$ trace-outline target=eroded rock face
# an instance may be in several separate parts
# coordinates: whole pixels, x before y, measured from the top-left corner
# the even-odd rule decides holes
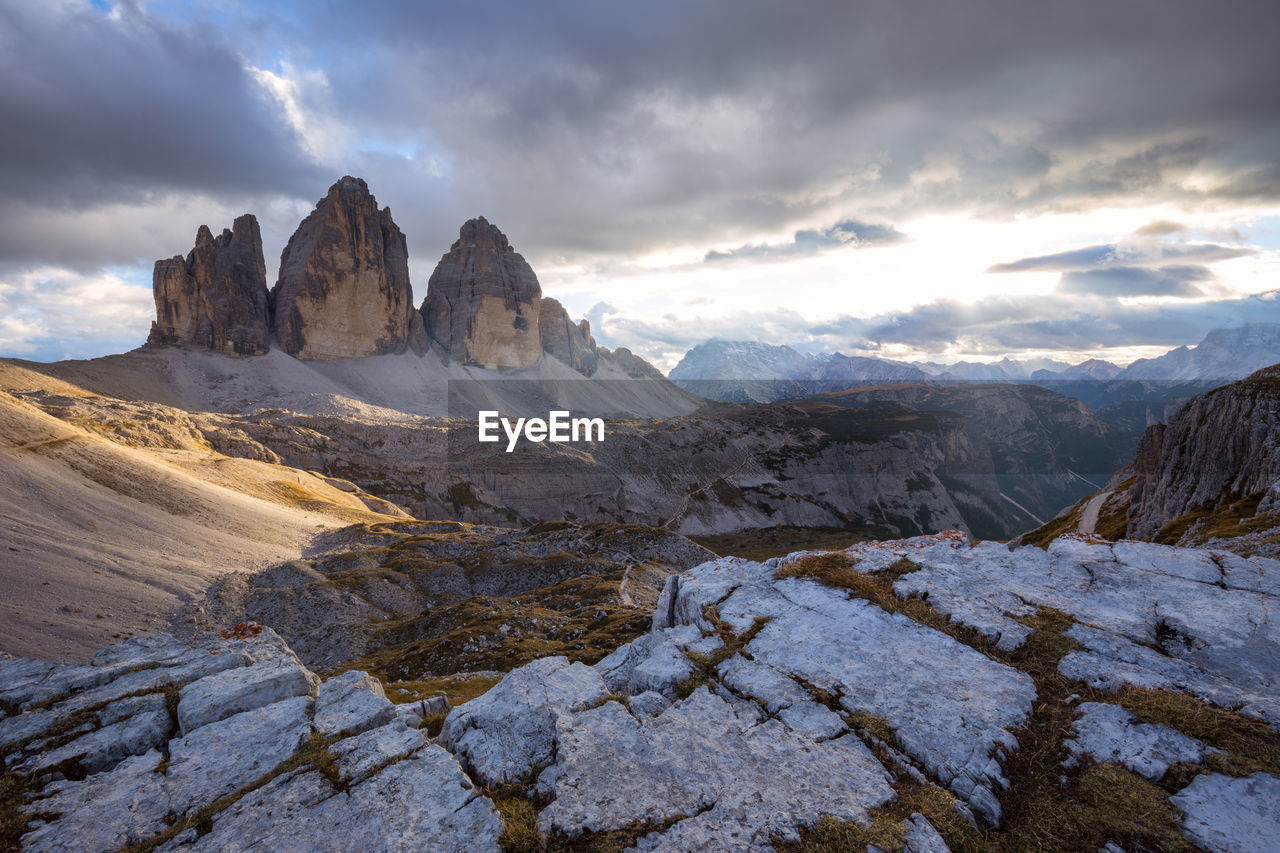
[[[539,304],[539,326],[542,350],[563,362],[587,377],[595,373],[598,361],[597,345],[591,334],[588,321],[584,319],[574,324],[565,308],[555,299],[543,296]]]
[[[272,293],[274,308],[274,331],[283,350],[302,359],[356,358],[402,352],[410,346],[420,353],[425,346],[420,316],[414,309],[408,270],[406,240],[386,207],[380,210],[365,181],[347,176],[335,183],[295,232],[281,255],[280,274]]]
[[[199,226],[194,247],[185,259],[180,256],[156,261],[153,274],[153,290],[157,314],[148,341],[151,345],[191,345],[233,355],[259,355],[268,352],[270,337],[265,265],[259,225],[254,215],[247,214],[235,219],[232,228],[215,237],[207,226]]]
[[[428,283],[428,293],[422,308],[430,338],[440,344],[452,359],[493,368],[533,366],[542,360],[542,341],[539,325],[541,289],[533,270],[497,227],[481,217],[464,222],[458,239],[438,263]]]

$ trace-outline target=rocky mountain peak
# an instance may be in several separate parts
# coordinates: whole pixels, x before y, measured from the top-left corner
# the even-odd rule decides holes
[[[225,229],[216,238],[206,224],[199,227],[193,248],[186,258],[179,256],[157,261],[153,273],[153,292],[157,313],[148,341],[149,345],[177,345],[196,346],[235,355],[256,355],[266,353],[269,347],[268,295],[260,229],[255,216],[247,213],[234,221],[232,229]]]
[[[541,287],[532,269],[522,256],[514,251],[501,231],[481,216],[464,223],[450,251],[441,257],[428,283],[428,292],[422,308],[429,336],[440,344],[449,357],[466,363],[495,368],[517,368],[535,365],[544,357],[539,325]]]
[[[464,223],[460,229],[459,238],[451,247],[451,251],[466,248],[499,253],[514,252],[507,237],[494,225],[488,222],[485,217],[479,216]]]
[[[308,217],[300,224],[281,255],[280,274],[272,294],[274,301],[274,331],[284,351],[305,359],[355,358],[402,352],[411,345],[420,352],[425,344],[420,317],[414,309],[407,262],[406,238],[392,218],[389,208],[380,209],[364,180],[347,176],[336,182]]]

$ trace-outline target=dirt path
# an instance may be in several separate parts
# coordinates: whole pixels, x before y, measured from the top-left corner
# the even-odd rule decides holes
[[[1094,496],[1085,507],[1082,513],[1077,532],[1084,534],[1094,534],[1101,507],[1106,500],[1113,493],[1105,491]]]

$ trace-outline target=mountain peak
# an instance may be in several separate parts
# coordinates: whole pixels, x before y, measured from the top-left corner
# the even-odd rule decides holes
[[[483,251],[499,253],[514,252],[507,238],[499,228],[490,223],[483,215],[466,221],[461,227],[459,233],[459,238],[450,249],[455,251],[464,248],[473,248]]]

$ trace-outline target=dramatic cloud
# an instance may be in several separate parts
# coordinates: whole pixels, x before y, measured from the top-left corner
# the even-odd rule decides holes
[[[1203,263],[1232,259],[1256,253],[1253,248],[1204,243],[1200,244],[1124,245],[1111,244],[1094,246],[993,265],[988,272],[1072,271],[1124,265],[1145,264],[1157,265],[1173,261],[1197,261]]]
[[[710,262],[729,260],[780,260],[798,256],[810,255],[834,248],[869,246],[892,243],[905,239],[905,235],[890,226],[864,223],[853,220],[845,220],[829,228],[819,230],[811,229],[797,231],[791,242],[778,244],[763,243],[743,246],[723,251],[712,250],[706,253],[705,261]]]
[[[1095,270],[1071,271],[1064,273],[1057,290],[1066,294],[1087,294],[1118,297],[1157,296],[1196,297],[1206,295],[1197,284],[1213,280],[1213,275],[1207,267],[1190,265],[1186,266],[1167,266],[1156,269],[1139,267],[1117,266]]]
[[[854,314],[859,306],[827,300],[817,306],[786,304],[816,256],[840,256],[850,242],[931,254],[971,262],[963,247],[927,240],[911,225],[934,215],[1013,223],[1051,214],[1143,207],[1144,216],[1121,231],[1095,230],[1073,243],[1005,245],[976,267],[1009,266],[1008,288],[1026,290],[1019,276],[1121,267],[1210,266],[1227,288],[1235,285],[1215,265],[1245,257],[1229,230],[1280,211],[1280,69],[1274,47],[1280,8],[1265,0],[1220,5],[1201,2],[1028,4],[1006,0],[876,3],[821,0],[796,8],[762,0],[658,0],[646,4],[493,2],[477,4],[336,0],[319,9],[304,3],[23,0],[0,7],[0,259],[9,286],[36,269],[71,270],[91,280],[120,265],[144,282],[151,260],[187,251],[198,224],[219,228],[244,211],[260,215],[269,266],[301,216],[343,173],[363,176],[407,233],[417,293],[463,220],[482,213],[498,224],[538,270],[601,267],[681,253],[702,266],[708,281],[765,260],[779,278],[777,306],[804,316]],[[655,295],[646,311],[620,313],[655,327],[690,290],[684,277]],[[838,292],[918,292],[887,268]],[[1116,248],[1116,259],[1060,258],[1081,246]],[[1125,257],[1126,241],[1161,243],[1159,256]],[[625,276],[582,300],[620,302]],[[1206,217],[1222,223],[1221,237],[1195,230]],[[939,275],[932,298],[955,285]]]
[[[865,339],[878,349],[887,345],[903,345],[926,352],[959,351],[978,353],[1036,350],[1060,350],[1079,352],[1142,346],[1171,347],[1200,340],[1209,330],[1256,322],[1280,322],[1280,290],[1248,297],[1208,302],[1196,301],[1126,302],[1104,298],[1059,294],[1043,297],[999,297],[966,304],[949,300],[932,303],[899,315],[863,319],[847,318],[812,329],[813,333]]]

